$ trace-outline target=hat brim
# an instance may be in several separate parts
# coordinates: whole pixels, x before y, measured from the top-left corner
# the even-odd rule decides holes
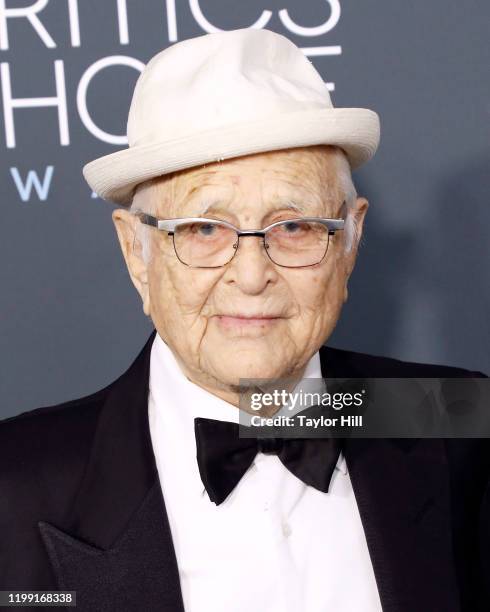
[[[83,174],[91,189],[103,199],[125,206],[130,206],[135,187],[146,180],[175,171],[249,154],[275,150],[323,144],[336,145],[345,151],[352,169],[357,168],[372,158],[379,144],[380,132],[379,116],[373,111],[361,108],[325,108],[281,114],[276,117],[221,127],[192,134],[182,138],[144,145],[133,146],[98,158],[83,166]]]

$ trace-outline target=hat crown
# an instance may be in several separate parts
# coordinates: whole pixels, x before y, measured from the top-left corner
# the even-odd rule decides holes
[[[128,143],[130,147],[184,138],[199,132],[298,111],[333,108],[327,87],[320,75],[301,50],[286,37],[269,30],[245,28],[244,29],[208,34],[179,42],[161,51],[148,62],[138,79],[133,94],[127,124]]]

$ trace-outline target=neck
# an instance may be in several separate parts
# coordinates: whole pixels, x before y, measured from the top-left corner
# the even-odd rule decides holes
[[[306,368],[306,364],[298,370],[283,373],[277,381],[271,380],[266,389],[255,387],[244,388],[237,385],[225,383],[211,376],[205,376],[202,372],[192,371],[188,369],[178,356],[176,356],[179,365],[187,379],[219,398],[240,409],[251,414],[263,416],[272,416],[282,407],[277,405],[268,406],[264,406],[257,411],[250,408],[250,397],[252,393],[273,393],[274,390],[284,390],[290,393],[302,378]],[[284,379],[288,379],[286,385]]]

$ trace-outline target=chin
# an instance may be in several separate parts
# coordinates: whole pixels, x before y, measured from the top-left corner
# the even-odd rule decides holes
[[[258,347],[247,349],[242,347],[233,351],[222,351],[220,362],[215,364],[215,370],[223,382],[234,385],[239,384],[239,379],[250,378],[259,378],[264,379],[281,377],[285,371],[285,358],[280,355],[277,351],[271,351],[270,345],[267,350],[262,350]]]

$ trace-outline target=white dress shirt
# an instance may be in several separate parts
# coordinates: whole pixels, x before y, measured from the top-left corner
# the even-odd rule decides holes
[[[172,352],[157,333],[152,347],[150,367],[149,419],[151,438],[176,554],[185,612],[379,612],[381,605],[363,528],[344,457],[339,457],[328,494],[305,484],[288,471],[276,455],[258,453],[253,463],[230,495],[218,506],[210,500],[200,478],[196,456],[194,417],[238,422],[239,409],[190,381],[183,373]],[[308,363],[303,378],[322,378],[320,358],[317,352]]]

